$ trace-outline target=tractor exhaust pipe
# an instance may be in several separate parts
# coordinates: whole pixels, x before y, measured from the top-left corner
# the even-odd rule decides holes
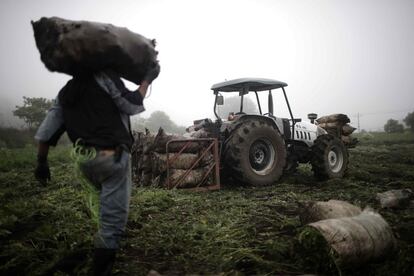
[[[309,113],[307,116],[311,123],[314,124],[314,122],[317,118],[317,114],[315,113]]]

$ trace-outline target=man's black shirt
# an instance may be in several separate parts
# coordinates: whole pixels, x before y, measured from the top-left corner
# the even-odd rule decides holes
[[[120,112],[110,95],[101,88],[96,81],[93,75],[87,75],[72,78],[59,92],[58,98],[63,110],[64,127],[66,130],[71,141],[75,142],[80,138],[85,145],[106,148],[113,148],[123,144],[130,149],[134,140],[130,130],[129,121],[127,127],[122,121]]]

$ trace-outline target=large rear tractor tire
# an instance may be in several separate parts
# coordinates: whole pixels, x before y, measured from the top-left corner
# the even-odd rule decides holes
[[[318,137],[312,147],[312,153],[313,155],[311,161],[312,169],[316,178],[320,180],[326,180],[332,178],[342,178],[347,170],[349,159],[348,151],[342,141],[335,137],[329,134],[325,134]]]
[[[284,141],[278,130],[269,123],[265,121],[248,119],[240,123],[238,127],[233,130],[225,146],[225,162],[226,166],[231,172],[232,177],[237,181],[246,184],[254,186],[263,186],[275,183],[282,175],[286,160],[286,149]]]

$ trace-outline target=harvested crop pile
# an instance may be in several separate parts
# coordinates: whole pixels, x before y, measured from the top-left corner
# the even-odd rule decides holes
[[[42,17],[39,21],[32,22],[36,44],[41,55],[41,59],[45,65],[49,70],[74,75],[106,69],[111,69],[117,72],[122,77],[137,84],[140,84],[147,71],[157,65],[157,52],[155,49],[155,40],[151,40],[130,31],[126,28],[117,27],[113,25],[86,21],[73,21],[55,17],[48,18]]]
[[[149,132],[137,134],[136,141],[133,148],[133,160],[132,164],[133,168],[135,182],[142,186],[147,186],[152,185],[166,187],[170,183],[169,187],[186,188],[204,186],[211,184],[211,178],[206,176],[214,164],[213,155],[210,149],[204,156],[203,153],[209,142],[203,141],[196,142],[188,140],[193,137],[188,137],[166,134],[161,127],[156,136]],[[168,154],[166,153],[168,145]],[[167,164],[169,168],[167,171]]]
[[[354,146],[357,142],[356,138],[352,138],[350,135],[357,129],[349,125],[350,121],[349,117],[344,114],[333,114],[331,115],[323,116],[317,119],[316,121],[319,126],[324,129],[330,134],[334,136],[340,137],[344,144],[350,147]]]
[[[308,254],[307,260],[315,266],[320,266],[321,256],[330,256],[326,261],[330,260],[339,268],[355,266],[361,265],[369,261],[376,260],[387,255],[395,249],[396,243],[391,229],[387,222],[378,214],[371,211],[364,211],[357,216],[323,220],[309,224],[300,235],[300,242]]]

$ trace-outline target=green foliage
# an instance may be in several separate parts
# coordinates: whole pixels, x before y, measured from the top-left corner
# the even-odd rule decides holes
[[[402,124],[398,123],[398,121],[393,119],[389,119],[385,125],[384,126],[384,131],[388,133],[402,133],[404,130],[404,128]]]
[[[413,143],[414,139],[414,133],[407,132],[401,133],[395,133],[375,132],[368,132],[364,133],[360,133],[354,134],[352,136],[357,138],[363,145],[369,144],[370,145],[386,145],[405,144],[409,144]]]
[[[306,226],[300,233],[298,236],[298,244],[297,248],[298,252],[302,257],[302,262],[305,267],[312,268],[313,271],[324,272],[322,273],[328,275],[337,274],[334,272],[340,271],[336,263],[335,252],[330,248],[322,234],[319,231],[312,227]]]
[[[26,123],[29,128],[38,127],[45,117],[47,112],[51,107],[53,103],[52,101],[45,98],[37,98],[23,97],[23,106],[16,106],[16,108],[13,112],[14,116],[16,116],[21,119]]]
[[[96,226],[98,230],[100,221],[99,218],[99,192],[97,188],[84,176],[81,170],[81,166],[82,164],[95,158],[97,153],[94,148],[89,149],[79,145],[79,139],[75,144],[70,154],[74,167],[75,175],[79,181],[83,190],[79,192],[84,193],[85,203],[92,219]]]
[[[50,162],[52,173],[52,181],[45,187],[35,181],[33,175],[35,163],[35,147],[8,151],[6,156],[11,165],[7,162],[0,163],[0,203],[0,275],[45,275],[49,270],[53,270],[53,266],[66,256],[70,252],[81,250],[88,252],[94,231],[94,227],[87,215],[87,211],[84,206],[82,197],[79,193],[79,183],[73,180],[69,164],[69,149],[62,147],[51,151]]]
[[[35,133],[33,129],[19,129],[7,127],[0,127],[0,148],[22,148],[26,146],[27,145],[33,145],[35,144],[34,135]]]
[[[34,138],[36,130],[32,128],[27,128],[21,129],[6,127],[0,127],[0,148],[23,148],[30,145],[36,145],[37,143]],[[66,134],[64,134],[59,141],[59,145],[67,145],[71,144],[70,140]]]
[[[405,124],[409,127],[412,132],[414,132],[414,112],[410,112],[412,113],[408,113],[406,117],[403,120]]]
[[[324,250],[323,242],[309,232],[304,232],[299,220],[300,202],[308,200],[320,200],[339,199],[364,207],[369,206],[379,210],[376,193],[393,189],[412,188],[414,184],[414,133],[395,134],[371,133],[367,139],[360,137],[360,144],[350,152],[350,166],[347,178],[316,182],[308,165],[301,165],[295,175],[286,176],[275,186],[258,188],[225,186],[219,192],[197,193],[180,190],[168,190],[134,187],[132,196],[126,237],[115,266],[116,275],[146,275],[151,268],[165,275],[201,274],[242,275],[264,275],[333,274],[337,273]],[[95,225],[85,204],[82,185],[74,176],[69,153],[70,147],[58,147],[50,152],[50,165],[52,172],[52,181],[46,188],[40,185],[32,178],[36,152],[32,146],[24,149],[3,149],[1,153],[5,160],[0,162],[0,275],[41,275],[47,272],[55,272],[59,275],[57,264],[73,252],[86,250],[87,254],[69,274],[86,275],[90,268],[90,252]],[[411,275],[414,261],[414,214],[412,209],[386,210],[379,211],[391,226],[398,241],[398,249],[382,260],[342,271],[342,275]],[[299,243],[306,244],[307,252],[299,250]],[[317,258],[318,266],[312,264]],[[315,255],[319,251],[326,255]]]

